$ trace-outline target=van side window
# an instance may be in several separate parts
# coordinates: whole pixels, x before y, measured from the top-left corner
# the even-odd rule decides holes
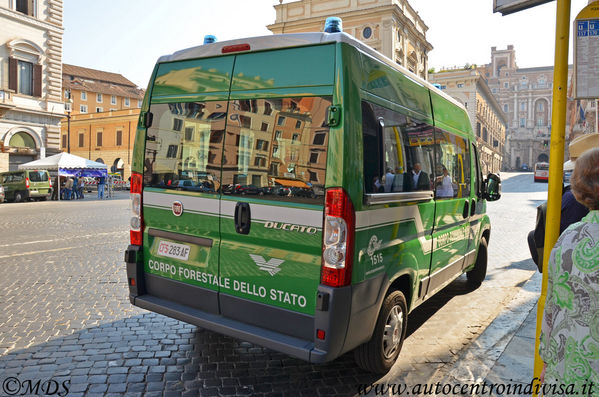
[[[390,110],[374,104],[363,101],[362,108],[364,189],[365,193],[382,193],[424,191],[432,190],[431,182],[434,157],[434,150],[433,129],[431,125],[398,112]]]
[[[483,181],[482,173],[479,162],[478,154],[476,146],[473,142],[472,145],[472,150],[474,157],[475,176],[475,184],[477,195],[481,196],[482,190],[482,179]]]
[[[435,180],[434,178],[435,192],[435,197],[439,199],[456,198],[464,198],[469,197],[471,180],[470,154],[469,147],[467,140],[458,136],[436,128],[435,133],[435,140],[437,148],[436,153]]]

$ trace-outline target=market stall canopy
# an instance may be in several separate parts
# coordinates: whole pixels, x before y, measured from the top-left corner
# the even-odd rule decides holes
[[[304,182],[300,180],[293,179],[275,178],[274,181],[277,184],[281,185],[285,187],[292,187],[309,188],[309,185],[308,185]]]
[[[97,162],[64,152],[52,156],[19,165],[19,169],[43,169],[51,171],[59,171],[60,175],[74,175],[97,176],[106,176],[107,172],[107,167],[105,164]]]

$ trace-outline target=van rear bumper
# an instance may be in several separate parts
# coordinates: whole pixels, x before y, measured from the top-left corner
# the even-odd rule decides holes
[[[172,298],[174,295],[157,296],[147,290],[154,290],[157,282],[165,286],[171,284],[178,294],[185,294],[189,298],[189,285],[144,273],[142,261],[138,261],[139,247],[130,246],[125,255],[128,279],[135,279],[134,286],[129,282],[130,302],[135,306],[179,320],[209,330],[256,344],[311,363],[322,363],[333,360],[341,354],[346,335],[351,303],[351,287],[327,289],[329,306],[325,312],[317,309],[315,317],[301,315],[309,318],[311,325],[307,332],[302,332],[301,337],[291,335],[264,327],[263,325],[272,326],[272,321],[257,321],[253,324],[224,316],[215,310],[211,311],[181,303],[191,301]],[[239,300],[238,304],[258,320],[268,318],[284,323],[280,327],[285,328],[290,323],[294,323],[293,312],[257,303],[253,305],[248,300]],[[325,341],[316,340],[316,328],[325,332]],[[221,295],[232,306],[235,302],[230,295]],[[215,291],[213,296],[202,296],[202,301],[218,298]],[[304,321],[296,324],[306,324]],[[309,335],[313,339],[306,339]],[[218,303],[212,306],[218,307]],[[324,287],[320,286],[319,291]]]

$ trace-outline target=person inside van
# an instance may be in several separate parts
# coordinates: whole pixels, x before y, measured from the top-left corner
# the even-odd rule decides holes
[[[384,191],[387,193],[392,191],[392,187],[394,182],[394,178],[395,176],[391,168],[388,167],[386,170],[385,179]]]
[[[417,162],[413,164],[412,170],[407,173],[404,177],[404,187],[403,191],[406,192],[420,190],[430,190],[430,180],[428,174],[422,170],[421,164]]]

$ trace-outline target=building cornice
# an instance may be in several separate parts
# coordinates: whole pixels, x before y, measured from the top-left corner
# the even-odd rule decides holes
[[[9,19],[12,19],[22,24],[28,25],[48,30],[61,35],[63,34],[64,30],[61,26],[58,26],[50,22],[47,22],[9,9],[0,7],[0,17],[5,17]]]

